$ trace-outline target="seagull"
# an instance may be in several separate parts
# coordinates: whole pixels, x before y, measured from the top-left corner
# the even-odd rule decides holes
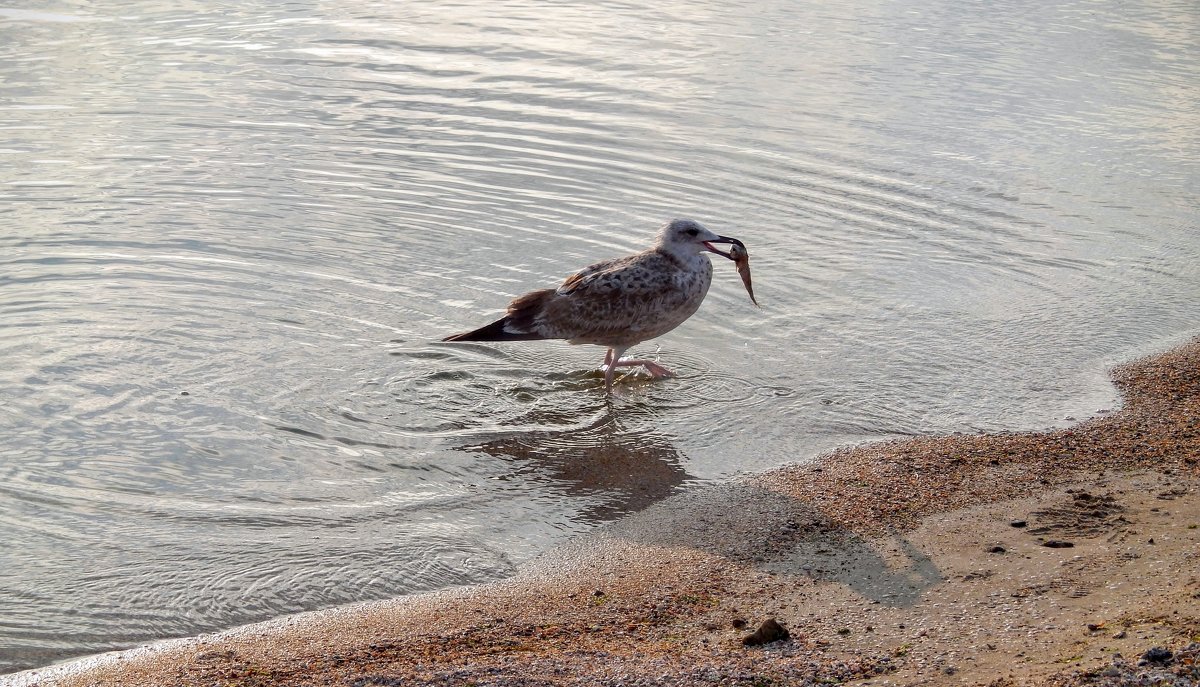
[[[652,247],[639,253],[593,264],[568,277],[558,288],[533,291],[516,298],[508,306],[505,316],[481,328],[442,339],[447,342],[488,342],[563,339],[572,344],[591,344],[607,347],[603,367],[606,392],[611,392],[616,368],[641,366],[654,378],[670,377],[673,373],[651,360],[621,358],[630,347],[672,331],[697,311],[710,286],[713,268],[706,251],[734,260],[730,254],[717,249],[713,244],[731,244],[744,247],[740,240],[718,235],[692,219],[674,219],[663,226]]]

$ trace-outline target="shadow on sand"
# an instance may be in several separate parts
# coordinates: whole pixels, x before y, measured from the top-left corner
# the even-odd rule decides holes
[[[568,429],[516,432],[460,449],[484,453],[514,463],[512,478],[543,483],[549,489],[584,499],[579,518],[591,524],[611,523],[597,535],[618,538],[648,546],[692,548],[767,572],[843,583],[864,597],[891,606],[913,605],[924,591],[944,580],[929,558],[901,536],[869,540],[853,531],[834,525],[810,506],[793,498],[754,485],[736,482],[684,490],[680,488],[695,479],[684,470],[685,457],[665,435],[639,427],[653,409],[633,404],[615,411],[609,405],[588,423],[570,424],[578,418],[563,416],[561,411],[544,411],[543,416],[522,418],[522,424],[569,425]]]

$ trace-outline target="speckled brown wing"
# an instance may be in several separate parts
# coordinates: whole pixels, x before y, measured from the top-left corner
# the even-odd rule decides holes
[[[689,284],[679,264],[670,256],[652,250],[636,255],[595,264],[569,277],[545,302],[537,324],[538,331],[550,338],[563,338],[575,343],[592,343],[606,345],[629,345],[654,337],[676,326],[694,312],[707,289],[707,283]]]

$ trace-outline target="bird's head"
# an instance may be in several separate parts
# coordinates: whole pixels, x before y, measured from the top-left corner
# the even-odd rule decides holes
[[[737,239],[721,236],[711,231],[695,220],[687,219],[675,219],[663,226],[658,238],[657,247],[684,257],[696,255],[708,251],[733,260],[731,255],[716,248],[713,244],[724,244],[745,245]]]

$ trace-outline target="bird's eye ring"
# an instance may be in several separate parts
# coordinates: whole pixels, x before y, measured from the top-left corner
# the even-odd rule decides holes
[[[698,235],[698,230],[695,228],[691,228],[686,231],[686,232],[689,236],[693,236],[694,237]]]

